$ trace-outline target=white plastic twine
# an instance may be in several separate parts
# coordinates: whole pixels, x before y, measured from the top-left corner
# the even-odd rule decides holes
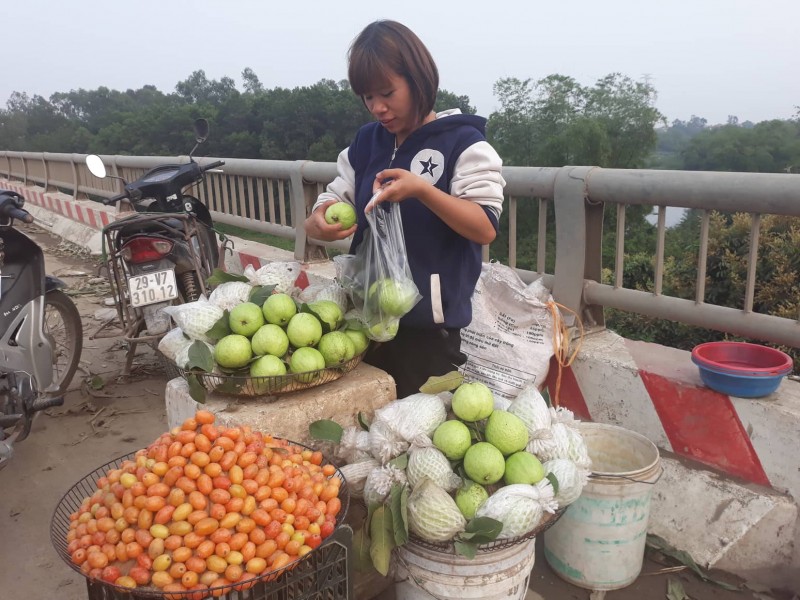
[[[375,421],[370,425],[369,436],[369,444],[370,452],[381,464],[385,464],[394,458],[406,451],[409,447],[409,442],[400,437],[390,426],[387,422],[379,419]]]
[[[372,458],[370,451],[370,440],[368,431],[364,431],[360,427],[350,426],[343,430],[342,436],[336,451],[336,457],[344,463],[352,463],[359,462],[367,458]]]

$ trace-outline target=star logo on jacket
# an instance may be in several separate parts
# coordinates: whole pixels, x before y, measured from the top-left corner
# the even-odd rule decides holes
[[[444,170],[444,156],[440,151],[428,148],[420,150],[414,157],[411,162],[410,167],[411,172],[415,173],[435,185],[442,175]]]

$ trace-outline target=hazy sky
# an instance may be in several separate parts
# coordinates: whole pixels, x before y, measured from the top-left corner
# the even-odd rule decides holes
[[[556,73],[570,76],[587,86],[608,73],[619,72],[637,80],[647,76],[658,91],[657,106],[669,120],[703,116],[712,124],[726,121],[728,114],[753,122],[793,116],[800,101],[800,0],[595,0],[523,0],[366,2],[362,0],[317,1],[233,0],[143,0],[122,2],[86,0],[4,0],[3,5],[5,59],[0,70],[0,106],[14,90],[48,97],[53,92],[102,86],[122,90],[150,84],[165,92],[173,92],[175,84],[201,68],[211,80],[231,76],[241,90],[241,70],[250,66],[266,88],[310,85],[322,79],[346,79],[346,53],[349,43],[366,24],[378,18],[397,19],[412,28],[429,47],[440,69],[441,87],[469,99],[485,117],[498,107],[492,86],[499,78],[537,79]]]

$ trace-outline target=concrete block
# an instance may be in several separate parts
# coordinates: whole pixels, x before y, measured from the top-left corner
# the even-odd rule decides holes
[[[795,550],[798,507],[791,497],[766,488],[737,482],[709,471],[695,468],[671,456],[662,456],[663,477],[655,487],[652,498],[649,532],[661,537],[674,547],[687,551],[698,564],[707,568],[717,568],[734,573],[748,580],[773,585],[778,584],[800,586],[800,577]]]
[[[52,233],[70,242],[86,249],[93,255],[100,255],[102,251],[102,235],[101,231],[38,206],[28,202],[24,207],[36,218],[36,225],[43,227]]]
[[[205,405],[198,404],[190,397],[187,383],[180,377],[167,382],[165,397],[168,426],[172,428],[193,415],[201,407],[215,414],[219,423],[226,426],[247,425],[260,431],[302,443],[309,442],[308,426],[311,422],[322,419],[334,420],[344,427],[357,424],[357,416],[360,411],[370,420],[375,410],[384,406],[396,398],[394,380],[386,372],[361,362],[354,370],[335,381],[312,388],[283,395],[246,398],[213,393],[208,393]]]

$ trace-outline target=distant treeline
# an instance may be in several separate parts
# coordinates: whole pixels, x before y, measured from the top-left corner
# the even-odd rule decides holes
[[[15,92],[0,113],[0,150],[173,156],[185,154],[194,142],[190,124],[196,117],[208,117],[213,131],[203,151],[205,155],[236,158],[333,161],[370,116],[345,81],[323,80],[307,87],[266,89],[250,68],[242,72],[242,91],[230,77],[210,81],[203,71],[196,71],[167,94],[149,85],[137,90],[84,89],[55,93],[48,99]],[[650,83],[613,73],[586,87],[568,76],[552,75],[537,81],[509,78],[498,80],[492,88],[501,108],[488,116],[487,135],[507,165],[530,166],[595,165],[604,167],[800,173],[800,109],[794,119],[739,123],[735,116],[722,126],[709,126],[701,116],[669,123],[655,107],[656,91]],[[796,318],[800,293],[800,226],[795,219],[763,218],[757,272],[765,274],[753,310]],[[716,215],[710,232],[707,301],[730,307],[741,306],[746,278],[748,215]],[[662,293],[692,299],[697,269],[698,216],[690,211],[668,236]],[[648,207],[632,206],[626,210],[624,285],[652,292],[654,284],[655,229],[646,219]],[[609,325],[625,336],[688,349],[697,342],[723,338],[723,334],[609,310]],[[517,238],[517,265],[534,270],[537,245],[538,211],[534,202],[520,202],[517,214],[517,228],[526,234]],[[614,260],[616,211],[608,209],[604,218],[603,261],[610,282]],[[475,113],[468,97],[441,89],[435,109],[459,108],[464,112]],[[498,239],[492,246],[492,258],[507,262],[508,222],[504,212]],[[548,271],[553,272],[554,236],[548,236]]]

